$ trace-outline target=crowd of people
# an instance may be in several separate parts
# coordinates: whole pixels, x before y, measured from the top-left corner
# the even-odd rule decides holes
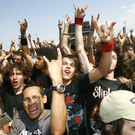
[[[0,134],[23,135],[47,135],[51,134],[58,135],[97,135],[118,135],[135,134],[135,118],[134,114],[135,106],[134,82],[135,78],[135,53],[134,55],[135,38],[132,34],[134,30],[130,30],[130,37],[120,31],[116,37],[114,37],[114,29],[116,22],[108,20],[100,26],[98,24],[100,14],[96,17],[91,16],[91,22],[89,34],[88,36],[83,36],[82,25],[83,27],[83,20],[86,15],[88,4],[85,7],[79,6],[78,9],[74,3],[75,17],[69,17],[67,14],[64,24],[59,20],[58,24],[59,32],[59,44],[55,45],[53,39],[51,43],[45,41],[36,41],[31,39],[31,34],[26,35],[28,23],[26,19],[22,22],[18,21],[20,28],[20,34],[21,34],[18,45],[20,49],[15,49],[15,41],[11,41],[11,45],[9,51],[5,51],[2,49],[3,43],[0,44],[0,104],[1,114],[7,112],[13,120],[8,124],[0,128]],[[75,20],[75,48],[72,42],[72,35],[68,35],[69,26],[73,19]],[[95,29],[99,37],[98,40],[94,35]]]

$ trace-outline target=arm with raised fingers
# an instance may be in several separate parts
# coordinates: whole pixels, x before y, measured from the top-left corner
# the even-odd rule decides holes
[[[93,43],[94,33],[95,27],[94,29],[93,19],[94,19],[92,15],[91,20],[91,26],[88,39],[88,43],[90,47],[90,52],[89,50],[88,56],[89,62],[95,65],[95,58],[93,48]],[[98,14],[97,18],[97,22],[98,22],[100,14]]]
[[[112,59],[112,53],[114,46],[113,38],[114,36],[114,30],[113,26],[114,26],[116,22],[115,21],[111,23],[108,19],[105,23],[106,24],[102,24],[99,28],[97,21],[97,19],[95,19],[93,20],[94,26],[95,28],[97,33],[101,40],[102,55],[98,67],[91,72],[89,74],[90,83],[93,83],[100,79],[104,76],[108,74],[109,72],[110,67]]]
[[[20,25],[21,40],[21,43],[23,55],[25,59],[31,70],[33,69],[34,65],[32,58],[30,57],[28,45],[26,35],[26,30],[28,26],[26,19],[24,19],[24,22],[22,22],[18,21]]]
[[[85,7],[81,6],[78,7],[78,9],[74,3],[75,15],[75,43],[77,54],[81,63],[81,68],[82,66],[83,73],[87,73],[91,71],[93,68],[90,64],[87,56],[84,50],[84,43],[83,39],[82,30],[83,18],[85,17],[86,13],[86,11],[88,4],[85,5]]]
[[[56,91],[53,90],[52,93],[51,111],[51,134],[56,134],[63,135],[66,129],[66,125],[67,113],[64,97],[64,93],[60,93]],[[63,83],[61,70],[62,64],[62,56],[59,48],[57,48],[58,56],[57,60],[51,60],[49,63],[49,61],[44,55],[43,57],[45,61],[47,64],[49,75],[52,81],[52,86],[56,86],[62,83]]]
[[[70,50],[68,46],[68,32],[69,26],[73,19],[73,16],[71,19],[67,14],[66,17],[64,24],[64,28],[62,38],[62,47],[61,45],[62,52],[63,50],[65,54],[71,54]]]

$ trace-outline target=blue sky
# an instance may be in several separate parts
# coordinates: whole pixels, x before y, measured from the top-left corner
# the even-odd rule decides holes
[[[38,37],[39,37],[41,41],[48,40],[46,41],[51,42],[52,39],[56,43],[60,42],[59,41],[59,36],[58,21],[59,19],[64,22],[65,18],[65,15],[68,14],[71,18],[74,14],[74,8],[73,3],[75,3],[77,7],[80,6],[85,6],[86,3],[88,3],[88,7],[86,11],[86,15],[84,19],[84,21],[91,21],[91,16],[97,17],[97,14],[100,13],[99,25],[100,25],[105,22],[105,20],[109,19],[111,21],[115,21],[117,22],[115,26],[114,25],[115,32],[115,36],[116,36],[118,32],[122,29],[124,25],[124,21],[126,21],[126,32],[129,33],[129,29],[133,28],[135,31],[135,1],[133,0],[92,0],[94,1],[88,0],[66,0],[68,1],[62,0],[29,0],[0,0],[0,6],[1,4],[0,13],[0,19],[1,17],[0,26],[0,42],[3,42],[3,49],[8,50],[9,50],[10,46],[11,40],[15,40],[16,44],[18,40],[18,36],[20,35],[20,27],[18,21],[18,20],[23,21],[25,17],[26,18],[28,22],[27,36],[30,32],[32,39]],[[17,43],[16,46],[18,48]],[[72,23],[74,22],[73,20]]]

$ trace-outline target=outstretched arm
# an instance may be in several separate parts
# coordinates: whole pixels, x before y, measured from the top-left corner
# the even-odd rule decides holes
[[[95,58],[93,48],[93,44],[94,30],[95,30],[93,22],[93,15],[91,18],[91,26],[88,39],[88,43],[90,47],[90,52],[89,50],[88,56],[89,62],[95,65]],[[99,17],[101,15],[98,14],[97,19],[97,23],[99,19]]]
[[[133,35],[132,34],[134,30],[132,28],[130,31],[130,38],[133,43]]]
[[[125,41],[126,37],[125,32],[123,35],[121,31],[120,31],[117,36],[118,38],[118,44],[120,48],[120,52],[122,53],[123,51],[123,45]]]
[[[87,5],[83,8],[82,6],[78,7],[78,9],[77,9],[75,4],[74,3],[75,13],[75,41],[76,49],[79,59],[80,60],[83,71],[83,73],[87,73],[91,71],[93,68],[90,64],[88,60],[88,58],[84,50],[84,45],[82,32],[82,28],[83,18],[84,18],[86,14],[85,10],[87,9],[88,4],[85,4]]]
[[[63,135],[66,129],[66,123],[67,113],[64,97],[64,93],[60,93],[56,91],[52,91],[52,95],[51,112],[51,134],[54,134]],[[49,61],[44,55],[43,57],[45,61],[47,64],[48,69],[49,73],[49,75],[52,81],[52,85],[55,86],[60,85],[58,84],[63,83],[61,71],[62,63],[62,58],[59,47],[57,50],[58,54],[58,56],[57,60],[51,60],[51,62],[49,62]]]
[[[62,36],[62,30],[63,26],[63,22],[64,21],[60,22],[60,19],[58,23],[59,33],[59,43],[58,47],[61,49]]]
[[[73,17],[71,18],[67,15],[66,14],[66,19],[64,24],[64,28],[62,38],[62,51],[63,51],[67,54],[71,54],[70,50],[68,46],[68,32],[69,26],[73,19]]]
[[[28,34],[28,37],[32,51],[35,56],[36,52],[33,44],[31,40],[31,34]]]
[[[13,47],[15,43],[15,39],[13,42],[11,39],[10,51],[10,52],[13,58]]]
[[[118,38],[118,45],[123,45],[125,41],[125,37],[126,39],[125,35],[126,37],[125,32],[123,35],[121,31],[120,31],[117,36]]]
[[[128,44],[132,44],[132,40],[131,39],[128,35],[127,33],[126,35],[126,40]]]
[[[26,19],[23,20],[26,22],[22,22],[18,21],[20,25],[21,38],[21,42],[23,55],[26,60],[27,64],[28,64],[30,69],[32,70],[34,66],[33,60],[32,59],[29,54],[29,52],[27,40],[26,35],[27,23]]]
[[[101,44],[102,52],[102,56],[98,67],[91,72],[90,71],[89,76],[90,82],[91,84],[95,82],[101,78],[109,73],[109,71],[112,59],[112,51],[114,47],[113,36],[114,38],[114,31],[113,26],[114,26],[116,22],[109,23],[111,22],[108,20],[103,24],[99,27],[96,20],[94,18],[93,23],[94,21],[94,26],[98,35],[100,38],[102,43]]]

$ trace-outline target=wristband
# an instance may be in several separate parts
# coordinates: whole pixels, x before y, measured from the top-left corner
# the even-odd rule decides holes
[[[25,35],[26,37],[26,33],[21,33],[21,36]]]
[[[114,48],[114,41],[112,40],[111,42],[107,44],[101,43],[101,47],[102,51],[107,52],[109,52],[113,50]]]
[[[26,33],[21,33],[21,38],[26,38]]]
[[[75,17],[75,24],[83,25],[83,18],[77,17]]]
[[[21,38],[21,45],[23,46],[27,46],[27,39],[25,38]]]
[[[63,33],[63,35],[67,35],[69,34]]]

